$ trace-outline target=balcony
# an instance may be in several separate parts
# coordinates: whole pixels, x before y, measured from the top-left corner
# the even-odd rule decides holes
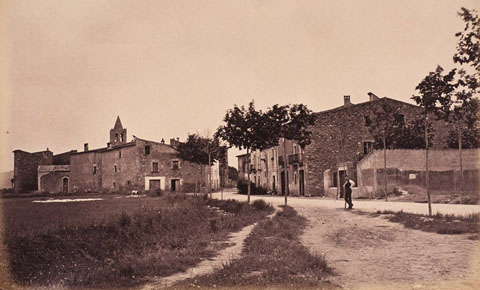
[[[295,154],[292,154],[288,155],[288,160],[289,164],[299,164],[301,167],[303,164],[303,155],[299,153]]]

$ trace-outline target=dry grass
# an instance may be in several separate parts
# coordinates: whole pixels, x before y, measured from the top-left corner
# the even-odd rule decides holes
[[[479,231],[479,214],[471,214],[467,216],[443,215],[439,213],[430,217],[427,215],[414,214],[401,211],[396,212],[392,211],[377,211],[374,215],[388,215],[388,221],[402,223],[405,227],[430,232],[434,232],[440,234],[464,234],[469,233],[478,235]]]
[[[95,202],[52,204],[34,204],[26,199],[16,200],[11,198],[4,205],[4,218],[7,222],[5,241],[8,252],[11,273],[15,280],[22,285],[45,286],[56,284],[71,286],[94,287],[130,286],[142,284],[149,276],[167,276],[186,269],[198,263],[200,259],[213,256],[219,245],[211,241],[224,240],[229,232],[238,230],[265,217],[273,209],[259,210],[252,206],[234,201],[223,202],[225,206],[240,208],[236,213],[228,214],[222,211],[215,211],[206,206],[212,201],[199,197],[190,197],[179,193],[158,198],[112,199]],[[29,225],[22,229],[12,229],[19,225]]]
[[[298,215],[292,207],[284,207],[283,211],[278,212],[273,218],[262,222],[257,225],[245,242],[245,246],[240,259],[229,261],[224,264],[223,268],[213,274],[186,281],[177,287],[191,286],[196,287],[243,287],[247,286],[276,287],[284,288],[291,286],[297,289],[302,287],[307,288],[313,285],[317,289],[329,289],[335,287],[323,279],[332,274],[332,270],[328,265],[323,255],[312,255],[299,241],[299,237],[306,225],[306,219]]]

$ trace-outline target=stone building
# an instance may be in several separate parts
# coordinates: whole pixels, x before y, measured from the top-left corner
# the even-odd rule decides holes
[[[239,179],[244,180],[248,180],[248,160],[250,157],[250,180],[258,186],[260,186],[275,194],[284,194],[285,190],[285,183],[288,182],[290,194],[297,195],[305,195],[305,165],[303,161],[304,152],[300,146],[294,142],[280,138],[279,145],[263,151],[256,150],[249,154],[245,154],[237,156],[239,164],[238,169],[239,175]],[[283,153],[285,149],[287,157],[285,164]],[[287,170],[283,171],[286,166]]]
[[[15,193],[35,191],[60,192],[64,191],[68,193],[69,179],[69,173],[70,155],[77,151],[71,151],[55,155],[47,148],[47,150],[33,153],[31,153],[21,150],[14,150],[14,168],[13,185]]]
[[[396,117],[406,122],[416,119],[423,113],[423,109],[417,106],[385,97],[380,99],[374,93],[369,93],[369,101],[357,104],[351,103],[350,96],[344,96],[344,105],[330,110],[315,113],[316,118],[315,123],[311,128],[312,134],[312,142],[302,150],[299,146],[290,140],[286,142],[287,157],[286,164],[286,173],[284,173],[283,140],[280,140],[280,145],[261,152],[252,152],[250,158],[251,181],[263,186],[272,191],[277,187],[277,192],[284,194],[284,183],[288,181],[290,194],[311,196],[316,195],[338,195],[343,196],[343,187],[338,185],[344,184],[345,174],[357,182],[357,163],[373,151],[374,139],[369,129],[375,114],[384,104],[397,110]],[[446,148],[446,135],[445,124],[436,120],[433,125],[435,132],[433,139],[434,148]],[[248,156],[244,155],[239,155],[239,178],[246,179],[246,163]],[[269,164],[268,175],[266,164]],[[354,194],[358,188],[353,188]]]
[[[34,191],[57,192],[123,192],[156,190],[173,191],[195,191],[195,184],[206,184],[205,170],[201,170],[199,165],[182,160],[176,156],[176,148],[179,143],[178,139],[171,139],[169,144],[142,139],[134,136],[133,141],[127,142],[127,129],[123,127],[119,117],[117,117],[114,127],[110,131],[110,139],[106,147],[90,150],[87,142],[82,152],[73,151],[57,155],[53,155],[50,151],[30,153],[19,150],[14,151],[15,156],[14,165],[16,175],[15,192]],[[211,177],[217,186],[221,183],[219,175],[219,165],[213,171],[216,175]]]

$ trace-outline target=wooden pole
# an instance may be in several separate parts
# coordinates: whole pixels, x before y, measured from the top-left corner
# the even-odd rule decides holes
[[[248,158],[247,167],[247,185],[247,203],[250,203],[251,186],[250,183],[250,159],[249,148],[247,148],[247,154]]]
[[[429,216],[432,216],[431,199],[429,189],[429,171],[428,152],[428,117],[425,112],[425,134],[426,154],[426,190],[428,202]]]
[[[288,170],[288,163],[286,151],[286,139],[285,137],[283,141],[284,148],[283,152],[284,160],[284,171],[285,189],[285,207],[287,204],[287,197],[289,194],[289,189]]]
[[[387,165],[386,147],[386,139],[385,134],[383,139],[384,155],[384,177],[385,195],[385,200],[387,203],[388,199],[388,188]]]

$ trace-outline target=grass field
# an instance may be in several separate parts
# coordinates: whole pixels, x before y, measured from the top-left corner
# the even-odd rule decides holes
[[[8,252],[10,269],[13,277],[20,285],[47,286],[57,285],[91,287],[118,286],[118,287],[140,285],[152,276],[167,276],[179,271],[183,271],[199,262],[201,258],[211,257],[220,246],[216,241],[224,240],[229,232],[238,230],[247,225],[260,220],[274,210],[269,206],[249,205],[235,201],[215,201],[200,197],[195,197],[179,194],[160,197],[118,198],[111,196],[103,196],[104,200],[97,201],[62,203],[33,203],[33,198],[9,199],[1,199],[5,234],[5,241]]]

